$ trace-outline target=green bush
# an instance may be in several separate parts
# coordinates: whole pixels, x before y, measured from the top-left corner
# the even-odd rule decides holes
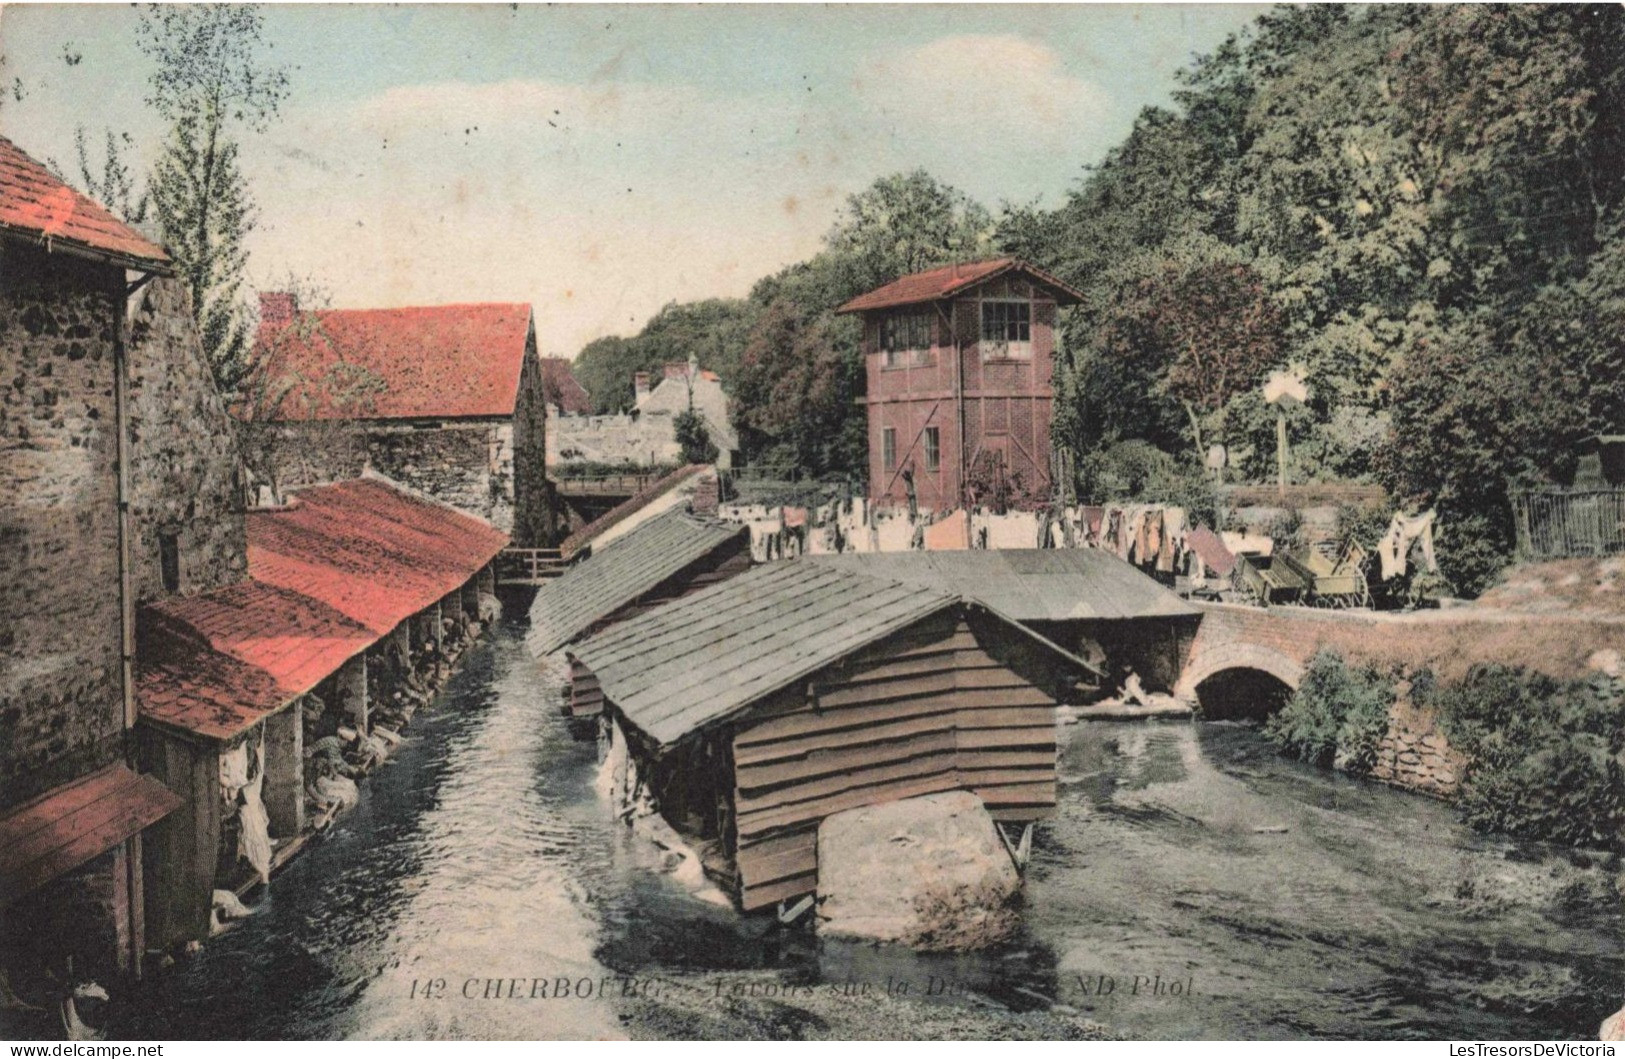
[[[1092,502],[1132,501],[1176,506],[1184,508],[1189,525],[1217,523],[1217,494],[1210,478],[1194,459],[1170,454],[1145,441],[1129,440],[1116,442],[1080,456],[1077,463],[1078,495]]]
[[[1600,676],[1584,680],[1562,681],[1513,667],[1487,666],[1474,669],[1460,682],[1432,688],[1424,698],[1437,712],[1447,740],[1470,758],[1459,799],[1460,812],[1472,827],[1540,840],[1620,851],[1625,848],[1625,776],[1619,757],[1625,749],[1625,682]]]
[[[1307,762],[1327,766],[1334,764],[1354,774],[1368,773],[1375,762],[1377,747],[1387,730],[1390,710],[1396,698],[1394,678],[1371,665],[1351,666],[1336,652],[1325,648],[1312,657],[1300,685],[1284,708],[1268,720],[1263,733],[1282,751]]]

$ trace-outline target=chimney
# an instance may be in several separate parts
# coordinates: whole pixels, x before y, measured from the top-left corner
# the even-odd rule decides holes
[[[281,326],[291,323],[298,310],[296,295],[290,292],[263,292],[259,295],[260,303],[260,321],[262,326]]]
[[[649,372],[635,372],[633,380],[634,384],[635,401],[640,405],[650,393],[650,379]]]

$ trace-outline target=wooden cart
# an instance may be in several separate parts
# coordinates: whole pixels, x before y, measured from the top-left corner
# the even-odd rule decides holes
[[[1247,601],[1261,605],[1300,602],[1309,590],[1313,580],[1283,556],[1267,556],[1242,554],[1238,556],[1232,575],[1233,588]]]

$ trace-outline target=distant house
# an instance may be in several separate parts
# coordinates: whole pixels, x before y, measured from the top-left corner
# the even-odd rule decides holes
[[[913,496],[921,507],[941,509],[993,502],[1026,506],[1046,501],[1052,485],[1049,441],[1058,307],[1076,304],[1083,296],[1059,280],[1019,260],[1005,258],[939,268],[904,277],[845,303],[838,311],[861,315],[867,380],[870,497],[878,503],[901,506]]]
[[[470,304],[382,309],[301,310],[290,293],[262,294],[257,348],[258,368],[241,412],[252,425],[249,459],[277,491],[356,477],[369,468],[512,532],[516,544],[531,546],[550,543],[553,512],[545,478],[546,375],[537,351],[531,308],[524,304]]]
[[[698,848],[707,872],[728,888],[746,911],[796,899],[819,890],[817,840],[822,820],[844,810],[951,790],[976,793],[997,822],[1028,823],[1051,815],[1056,801],[1056,705],[1095,672],[1089,664],[979,602],[955,593],[799,560],[768,564],[624,621],[566,649],[578,680],[591,683],[625,784]]]
[[[687,363],[669,363],[664,365],[661,378],[650,387],[650,378],[645,372],[634,375],[635,408],[645,417],[676,416],[692,408],[703,417],[711,442],[720,450],[716,465],[723,469],[728,469],[738,448],[738,437],[729,420],[728,399],[716,372],[699,368],[693,360]]]
[[[635,407],[627,414],[567,417],[551,422],[547,440],[547,465],[553,467],[576,463],[633,464],[648,466],[673,463],[681,460],[681,448],[676,438],[675,417],[691,407],[703,417],[709,438],[719,451],[714,465],[725,470],[731,467],[740,442],[729,418],[728,399],[719,376],[692,363],[666,363],[657,381],[644,371],[634,374]]]
[[[592,405],[590,394],[574,375],[571,361],[561,357],[547,357],[542,359],[543,383],[547,407],[553,415],[591,415]]]

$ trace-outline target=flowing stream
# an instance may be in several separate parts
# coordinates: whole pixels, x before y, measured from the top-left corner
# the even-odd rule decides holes
[[[111,1036],[144,1038],[508,1038],[884,1036],[933,1033],[986,1035],[1036,1012],[1095,1020],[1115,1035],[1163,1038],[1588,1038],[1620,1003],[1625,984],[1621,910],[1606,869],[1580,856],[1472,834],[1441,803],[1279,759],[1251,728],[1229,725],[1086,723],[1064,729],[1059,815],[1037,829],[1028,881],[1025,937],[995,952],[945,957],[826,940],[699,901],[661,871],[658,852],[613,819],[594,791],[596,748],[571,739],[523,645],[522,621],[507,619],[473,650],[432,709],[419,714],[396,758],[364,784],[362,802],[277,877],[255,912],[180,966],[150,978],[142,994],[113,1013]],[[795,998],[797,990],[865,992],[841,1017]],[[884,999],[888,982],[913,984],[908,1001]]]

